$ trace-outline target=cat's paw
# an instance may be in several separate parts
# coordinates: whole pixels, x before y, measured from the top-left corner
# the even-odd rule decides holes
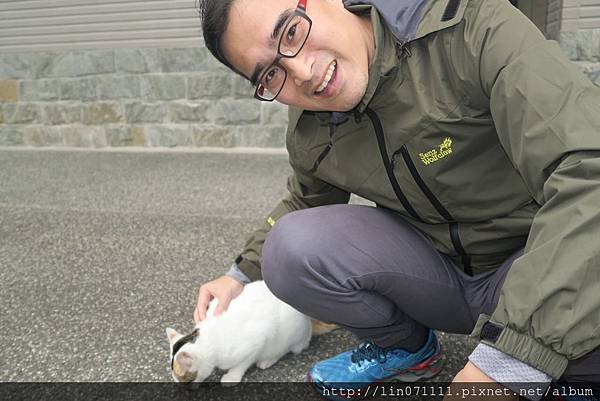
[[[289,350],[293,353],[291,354],[297,355],[299,354],[307,348],[307,346],[302,344],[300,344],[298,345],[294,346]]]
[[[229,373],[224,374],[221,379],[221,384],[225,387],[229,387],[234,386],[240,382],[242,378],[242,376],[236,373],[235,373],[227,372]]]
[[[276,360],[270,360],[258,362],[256,365],[259,369],[264,369],[262,370],[269,368],[275,364],[278,360],[279,359],[274,359]]]

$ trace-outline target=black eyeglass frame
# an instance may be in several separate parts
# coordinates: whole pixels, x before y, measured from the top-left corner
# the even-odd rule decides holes
[[[297,56],[303,48],[310,34],[312,26],[312,21],[305,12],[306,8],[306,0],[300,0],[297,7],[292,15],[291,14],[283,29],[278,43],[277,54],[274,60],[263,72],[258,79],[254,94],[254,97],[258,99],[258,100],[270,102],[274,101],[281,92],[282,91],[287,79],[287,70],[278,62],[283,58],[291,59]],[[309,26],[304,40],[296,52],[292,55],[286,55],[281,52],[282,41],[285,34],[287,33],[289,25],[296,16],[298,16],[308,21]],[[259,93],[261,89],[265,90],[264,86],[261,85],[262,80],[273,66],[281,68],[285,75],[281,86],[275,95],[270,99],[262,97]]]

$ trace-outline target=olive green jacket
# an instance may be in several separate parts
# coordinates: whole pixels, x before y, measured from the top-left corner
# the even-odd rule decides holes
[[[260,251],[268,230],[283,215],[294,210],[348,201],[352,192],[396,212],[431,238],[437,250],[452,257],[470,275],[495,269],[511,254],[524,246],[524,255],[515,261],[503,285],[499,302],[492,316],[480,316],[473,334],[492,346],[558,379],[569,361],[582,356],[600,345],[600,91],[565,58],[556,42],[547,41],[533,25],[505,0],[426,0],[415,35],[406,41],[393,35],[375,11],[371,13],[376,41],[376,56],[370,68],[367,92],[355,110],[347,115],[311,112],[290,108],[287,146],[294,173],[288,180],[289,195],[277,205],[264,224],[251,237],[236,264],[251,279],[260,279]],[[366,6],[355,6],[352,10],[364,11]]]

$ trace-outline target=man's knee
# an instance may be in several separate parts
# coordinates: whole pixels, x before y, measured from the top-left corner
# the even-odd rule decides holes
[[[277,222],[268,235],[263,245],[261,262],[263,278],[269,289],[279,298],[285,301],[292,289],[298,290],[297,284],[303,275],[310,259],[310,255],[319,252],[315,243],[314,230],[319,229],[307,211],[298,211],[286,215]]]

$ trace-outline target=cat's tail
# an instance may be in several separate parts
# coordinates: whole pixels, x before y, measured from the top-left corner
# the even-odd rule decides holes
[[[315,319],[311,319],[312,332],[312,336],[323,335],[340,327],[336,326],[338,325],[325,323]]]

